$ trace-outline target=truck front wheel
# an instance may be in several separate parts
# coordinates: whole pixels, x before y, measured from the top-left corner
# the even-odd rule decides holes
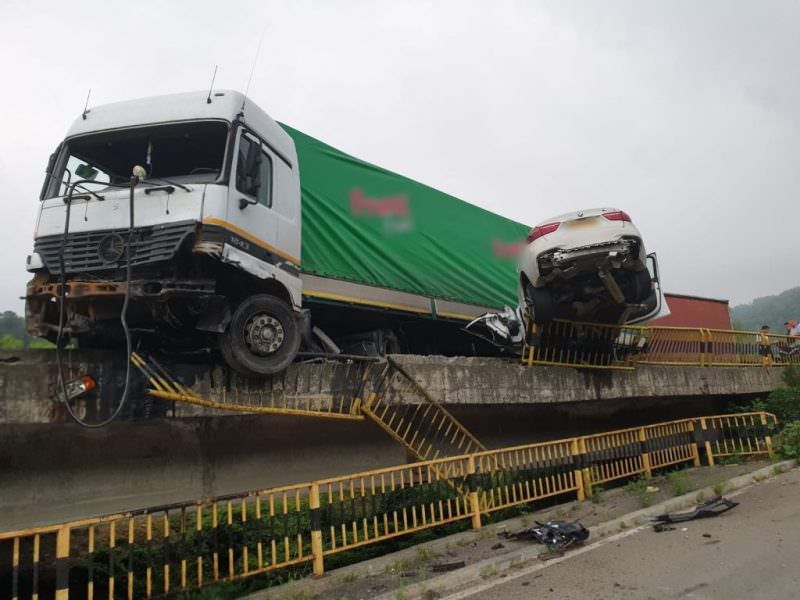
[[[298,325],[292,309],[285,302],[274,296],[266,294],[258,294],[248,297],[240,303],[234,312],[226,330],[219,338],[220,350],[227,364],[240,373],[251,376],[268,376],[281,372],[293,362],[300,347],[301,338]]]

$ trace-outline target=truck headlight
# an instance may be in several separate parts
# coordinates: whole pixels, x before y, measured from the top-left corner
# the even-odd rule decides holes
[[[43,269],[45,266],[41,257],[37,252],[34,252],[26,257],[26,270],[31,272]]]
[[[65,383],[64,387],[66,391],[66,400],[64,397],[64,389],[61,388],[57,389],[56,394],[58,401],[63,402],[78,398],[91,391],[97,386],[93,378],[87,375]]]

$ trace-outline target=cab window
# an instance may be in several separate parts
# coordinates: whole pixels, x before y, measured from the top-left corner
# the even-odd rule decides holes
[[[98,165],[89,160],[70,155],[67,160],[62,179],[57,195],[62,196],[67,194],[69,185],[80,180],[84,182],[77,185],[74,193],[77,194],[83,189],[94,191],[103,190],[111,180],[111,176]]]
[[[188,183],[202,183],[213,182],[220,176],[228,138],[229,124],[221,121],[199,121],[195,122],[181,122],[100,132],[77,136],[66,141],[48,164],[47,175],[41,196],[46,198],[65,194],[68,185],[79,180],[85,181],[74,188],[76,193],[85,190],[99,191],[111,184],[118,186],[129,184],[134,166],[142,166],[151,179],[167,178]]]
[[[272,176],[272,163],[270,157],[263,149],[259,141],[243,133],[240,138],[237,160],[236,177],[236,186],[237,190],[256,199],[259,204],[268,207],[272,206],[271,192]]]

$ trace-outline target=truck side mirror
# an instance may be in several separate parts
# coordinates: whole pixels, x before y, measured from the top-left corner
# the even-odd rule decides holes
[[[57,149],[50,155],[46,169],[46,176],[41,189],[39,199],[43,200],[46,194],[51,181],[57,157],[61,149],[61,145],[59,145]]]
[[[257,204],[257,201],[256,201],[252,199],[241,197],[239,200],[239,210],[243,210],[248,206]]]

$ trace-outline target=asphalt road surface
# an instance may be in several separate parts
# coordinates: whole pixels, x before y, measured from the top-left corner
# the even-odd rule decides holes
[[[794,600],[800,597],[800,468],[760,483],[736,496],[740,506],[719,517],[678,524],[674,531],[656,533],[648,527],[614,539],[554,564],[539,565],[509,572],[503,577],[449,597],[453,600],[487,598],[495,600],[521,600],[551,598],[562,600],[639,600],[683,599],[702,600]]]

